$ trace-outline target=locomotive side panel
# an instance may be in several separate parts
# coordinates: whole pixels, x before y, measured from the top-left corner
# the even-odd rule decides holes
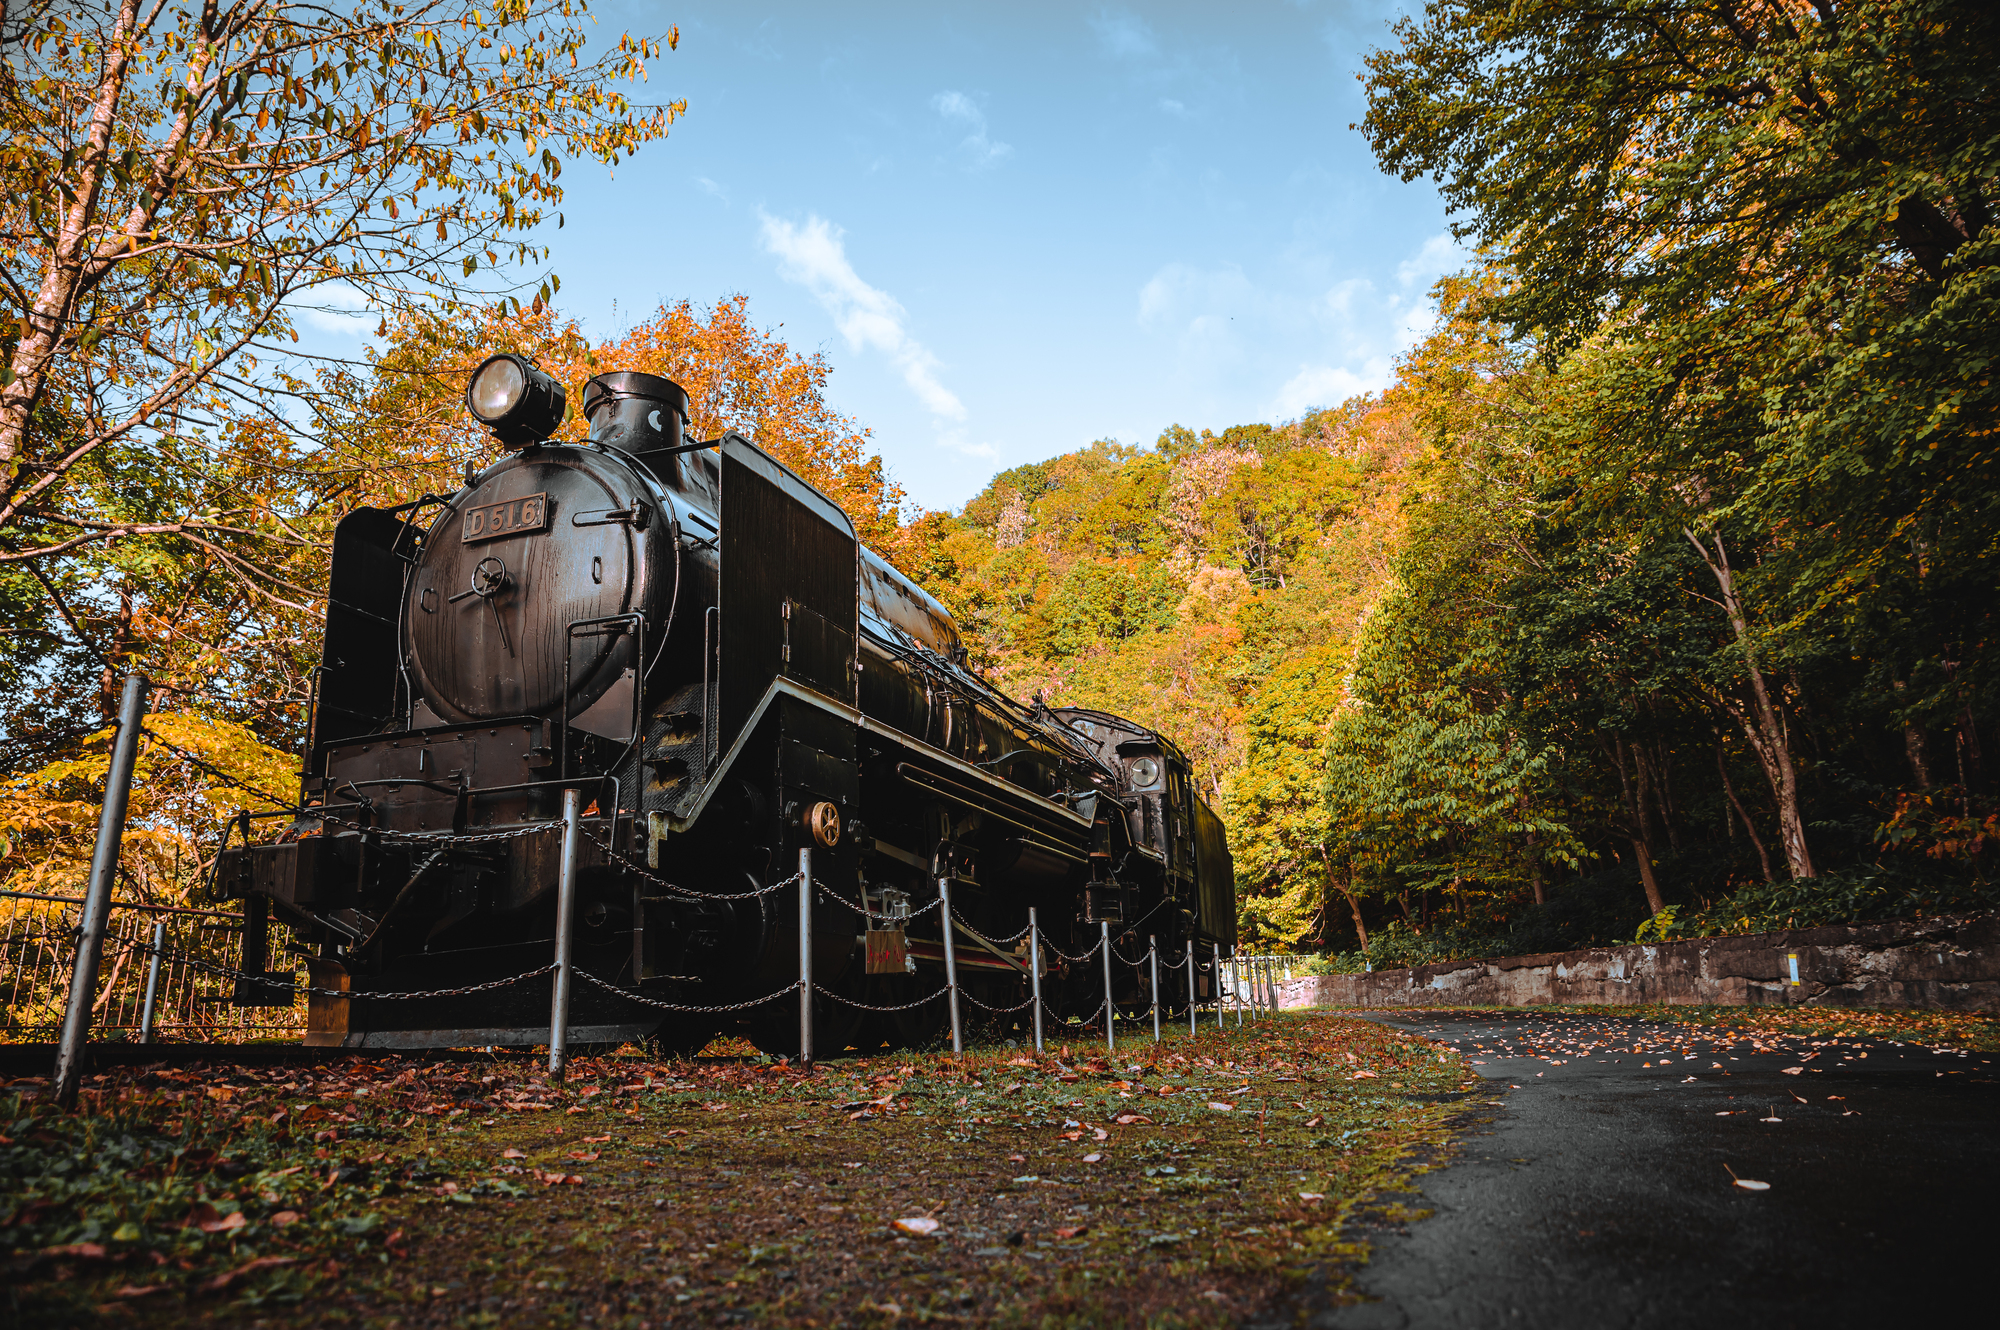
[[[417,530],[391,511],[363,507],[350,512],[335,526],[321,667],[314,722],[312,771],[316,772],[328,743],[381,729],[391,722],[398,706],[397,625],[409,555],[416,545]]]
[[[719,739],[725,749],[757,706],[773,679],[784,673],[851,706],[853,646],[856,630],[856,537],[844,513],[771,458],[738,437],[723,439],[720,550]]]

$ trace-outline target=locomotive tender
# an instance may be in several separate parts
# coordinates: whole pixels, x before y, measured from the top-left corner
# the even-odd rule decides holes
[[[245,901],[244,969],[264,973],[271,917],[290,925],[317,991],[434,994],[397,1001],[310,996],[307,1043],[385,1049],[546,1043],[548,978],[443,995],[547,967],[555,935],[562,791],[580,788],[586,807],[574,929],[576,967],[601,981],[575,987],[570,1037],[579,1043],[654,1040],[666,1052],[693,1052],[726,1031],[777,1054],[797,1048],[797,996],[736,1011],[667,1011],[634,998],[703,1009],[743,1004],[797,980],[799,909],[791,878],[803,846],[813,849],[812,959],[820,1049],[918,1044],[936,1036],[948,1015],[942,1000],[910,1005],[943,986],[943,927],[954,927],[960,992],[991,1008],[1016,1007],[1028,994],[1027,910],[1039,910],[1044,997],[1055,1014],[1092,1014],[1103,1000],[1102,962],[1078,963],[1108,924],[1118,952],[1135,960],[1157,936],[1164,960],[1234,939],[1233,873],[1220,821],[1194,791],[1186,757],[1162,735],[1113,715],[1015,702],[972,670],[950,614],[862,543],[842,509],[744,436],[690,440],[686,394],[669,380],[630,371],[598,375],[583,390],[588,443],[548,442],[565,409],[564,389],[524,358],[500,354],[474,371],[466,404],[507,449],[456,493],[348,513],[335,532],[325,635],[298,817],[276,841],[229,845],[216,862],[216,894]],[[1161,966],[1163,1004],[1212,997],[1211,975]],[[1120,1005],[1150,1003],[1146,970],[1112,966]],[[239,982],[238,1003],[290,1002],[289,986]],[[934,904],[940,878],[951,882],[951,924]]]

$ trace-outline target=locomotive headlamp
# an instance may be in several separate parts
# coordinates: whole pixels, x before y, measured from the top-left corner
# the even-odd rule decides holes
[[[1142,757],[1130,764],[1129,773],[1134,787],[1141,789],[1150,788],[1158,782],[1161,772],[1160,762],[1154,757]]]
[[[473,373],[467,385],[466,403],[473,416],[493,431],[504,446],[517,447],[546,438],[561,424],[566,408],[566,391],[560,383],[521,356],[504,353],[487,358]]]

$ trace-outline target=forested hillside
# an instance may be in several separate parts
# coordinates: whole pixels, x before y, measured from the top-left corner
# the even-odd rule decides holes
[[[1991,93],[2000,27],[1985,11],[1921,0],[1812,6],[1583,8],[1557,0],[1434,0],[1368,59],[1366,134],[1386,170],[1437,181],[1478,264],[1439,289],[1442,322],[1385,395],[1283,426],[1169,433],[1145,453],[1103,445],[999,476],[943,539],[939,570],[1010,682],[1145,715],[1184,740],[1229,814],[1252,936],[1368,949],[1380,961],[1991,905],[1996,573],[2000,573],[2000,477],[1993,471],[2000,280],[1991,207],[2000,167],[2000,112]]]
[[[1583,8],[1563,0],[1435,0],[1368,58],[1366,135],[1385,171],[1437,183],[1474,261],[1438,288],[1439,321],[1382,392],[1279,423],[1187,422],[1150,441],[1098,441],[1000,474],[957,513],[913,511],[859,423],[828,405],[828,359],[794,353],[737,298],[671,305],[599,346],[555,310],[553,283],[527,306],[434,273],[394,299],[365,359],[304,367],[249,358],[249,337],[282,338],[321,269],[272,278],[269,255],[142,271],[138,237],[106,242],[98,263],[173,286],[79,320],[57,341],[3,340],[9,388],[0,548],[0,876],[53,889],[81,878],[104,768],[102,728],[124,669],[144,668],[159,688],[131,880],[140,895],[181,900],[213,853],[219,812],[287,802],[319,645],[328,536],[343,511],[449,489],[496,448],[462,411],[463,377],[489,351],[528,352],[579,393],[598,368],[643,368],[687,386],[699,435],[744,428],[848,509],[867,538],[960,614],[981,663],[1012,691],[1125,712],[1174,736],[1231,825],[1247,944],[1327,947],[1347,966],[1449,955],[1991,906],[2000,745],[2000,479],[1995,466],[2000,265],[1991,205],[2000,179],[2000,19],[1946,0]],[[616,98],[564,113],[618,120],[603,154],[665,132],[671,106],[639,115]],[[94,161],[48,153],[13,192],[84,196]],[[468,279],[496,255],[466,217],[425,215]],[[262,133],[269,109],[236,103],[237,130]],[[510,203],[481,227],[529,226]],[[207,309],[245,322],[219,342]]]
[[[1798,605],[1798,537],[1732,525],[1698,532],[1623,477],[1606,493],[1580,486],[1604,441],[1578,432],[1575,411],[1595,405],[1597,365],[1586,359],[1567,373],[1481,315],[1505,289],[1465,277],[1442,284],[1440,327],[1403,361],[1394,388],[1286,424],[1167,430],[1150,448],[1104,442],[1000,474],[954,518],[933,518],[926,578],[963,618],[983,660],[1013,690],[1138,716],[1178,739],[1231,826],[1248,942],[1330,947],[1387,961],[1980,905],[1993,811],[1981,767],[1980,708],[1959,664],[1939,671],[1925,718],[1908,682],[1884,669],[1918,623],[1962,653],[1977,645],[1989,604],[1931,605],[1901,589],[1896,617],[1847,616]],[[1786,829],[1787,767],[1797,831]]]

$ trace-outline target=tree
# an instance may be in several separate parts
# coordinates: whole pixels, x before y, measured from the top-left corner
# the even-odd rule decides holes
[[[747,313],[748,298],[740,294],[720,300],[704,314],[686,299],[658,309],[652,318],[596,349],[590,370],[636,369],[671,379],[690,393],[691,429],[698,438],[713,438],[730,429],[739,429],[823,490],[853,518],[862,539],[896,562],[904,555],[903,490],[888,474],[878,453],[869,452],[870,431],[832,408],[824,395],[832,368],[823,352],[799,355],[769,329],[759,329]],[[573,393],[581,388],[584,365],[571,370]]]
[[[345,12],[314,4],[244,0],[179,10],[160,0],[29,0],[0,9],[0,310],[0,561],[42,560],[125,537],[167,534],[209,548],[244,530],[243,516],[178,505],[142,512],[104,511],[75,479],[110,448],[216,433],[224,416],[280,412],[284,400],[269,370],[295,340],[294,311],[317,303],[391,310],[492,298],[524,281],[506,271],[547,257],[535,229],[556,220],[565,160],[618,158],[663,135],[685,104],[634,105],[617,86],[643,77],[660,44],[627,36],[592,59],[580,0],[503,0],[491,10],[454,0],[361,0]]]

